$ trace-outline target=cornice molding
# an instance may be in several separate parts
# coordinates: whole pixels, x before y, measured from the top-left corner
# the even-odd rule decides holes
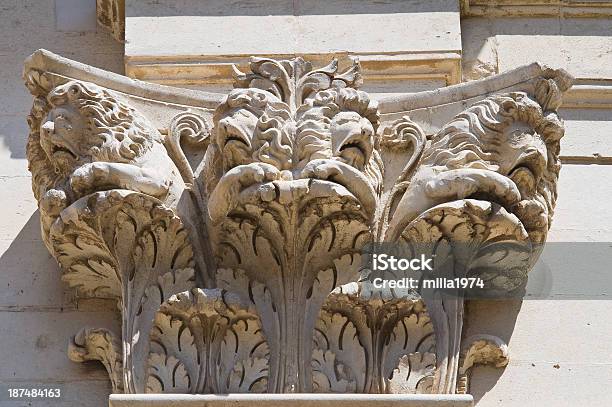
[[[388,84],[397,81],[440,80],[445,86],[461,83],[461,57],[460,52],[383,54],[360,54],[331,52],[315,54],[299,54],[305,59],[317,63],[336,58],[341,66],[350,66],[354,60],[358,60],[362,67],[362,74],[365,81],[384,81]],[[172,86],[197,86],[218,85],[231,86],[232,65],[245,69],[248,65],[249,56],[225,56],[203,57],[187,56],[183,58],[169,57],[129,57],[125,58],[125,74],[132,78]],[[262,54],[257,57],[279,59],[295,57],[297,55],[272,55]]]
[[[603,18],[612,16],[612,1],[584,0],[491,0],[461,0],[461,13],[462,17],[554,17],[577,18]]]
[[[612,79],[600,80],[576,79],[575,84],[564,99],[563,108],[586,109],[612,109]]]
[[[110,396],[109,407],[144,407],[165,405],[170,402],[173,407],[200,407],[204,405],[215,407],[318,407],[322,405],[340,407],[473,407],[473,399],[471,395],[399,395],[329,394],[299,394],[295,395],[275,394],[260,395],[252,394],[210,395],[171,395],[167,394],[133,395],[116,394]]]

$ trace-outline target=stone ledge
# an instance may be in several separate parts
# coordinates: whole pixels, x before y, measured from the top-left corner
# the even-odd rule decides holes
[[[175,394],[112,394],[109,398],[109,407],[153,407],[157,406],[172,407],[309,407],[426,407],[473,407],[473,397],[469,395],[442,394],[432,395],[397,394],[255,394],[201,395]]]
[[[462,17],[552,17],[581,18],[605,18],[612,15],[612,1],[586,0],[498,0],[494,1],[484,0],[461,0],[461,13]]]
[[[362,67],[362,73],[365,83],[380,80],[391,82],[402,80],[410,81],[440,79],[448,86],[459,83],[461,78],[461,60],[460,51],[452,52],[385,54],[364,54],[341,52],[334,52],[318,54],[306,54],[300,55],[315,65],[324,65],[333,58],[337,58],[341,67],[350,67],[354,60],[360,60]],[[125,66],[126,75],[134,79],[172,86],[197,86],[224,85],[231,89],[232,82],[232,64],[242,70],[247,69],[251,57],[239,56],[227,56],[225,57],[180,57],[176,58],[126,57]],[[290,59],[295,56],[291,54],[259,54],[256,56],[278,59]]]
[[[573,87],[567,94],[564,100],[563,105],[564,108],[573,108],[582,109],[586,108],[601,109],[612,109],[612,79],[605,80],[591,81],[583,79],[578,79]]]

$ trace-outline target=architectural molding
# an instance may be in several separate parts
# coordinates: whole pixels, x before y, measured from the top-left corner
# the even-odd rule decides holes
[[[612,79],[602,80],[597,80],[577,79],[575,84],[567,94],[564,100],[562,108],[587,109],[612,109]]]
[[[370,281],[377,275],[369,260],[379,246],[436,259],[434,272],[459,278],[483,278],[488,295],[505,295],[520,290],[542,249],[553,214],[560,163],[558,146],[565,130],[557,111],[573,80],[567,73],[535,64],[495,77],[433,91],[375,100],[358,88],[364,80],[359,62],[342,69],[336,59],[320,67],[300,57],[286,60],[251,58],[247,69],[233,68],[233,89],[226,96],[142,83],[66,60],[41,50],[27,60],[23,78],[35,101],[28,119],[30,130],[27,151],[34,195],[39,204],[43,242],[61,266],[64,280],[80,297],[116,299],[122,322],[121,332],[86,328],[70,342],[69,355],[75,361],[100,360],[109,372],[115,393],[381,393],[450,395],[467,389],[466,375],[473,364],[493,362],[501,366],[508,352],[482,339],[467,343],[462,337],[465,291],[458,289],[379,290]],[[469,405],[471,397],[438,396],[439,405]],[[123,405],[131,399],[118,397],[110,405]]]
[[[461,0],[461,13],[463,17],[554,17],[577,18],[600,18],[612,16],[612,1],[588,0],[497,0],[492,1],[484,0]]]
[[[141,80],[175,86],[185,86],[225,92],[231,89],[231,66],[235,65],[242,69],[248,69],[249,56],[287,60],[297,55],[322,67],[334,58],[338,59],[341,70],[348,67],[356,60],[360,61],[366,86],[373,87],[385,80],[383,92],[406,92],[455,84],[461,81],[461,29],[458,3],[454,0],[440,0],[432,4],[417,2],[391,2],[385,3],[351,2],[322,7],[323,3],[295,1],[266,4],[266,15],[260,15],[259,3],[220,2],[204,5],[198,2],[183,3],[179,13],[172,1],[162,0],[146,6],[135,2],[128,4],[126,16],[127,41],[125,51],[125,75]],[[269,30],[270,25],[275,27],[274,33]],[[348,36],[344,27],[350,27]]]
[[[368,83],[383,80],[387,82],[402,81],[438,81],[448,86],[461,83],[461,52],[439,52],[437,53],[364,54],[331,53],[302,55],[310,61],[322,64],[335,57],[341,66],[350,66],[356,59],[361,63],[363,79]],[[236,57],[222,57],[188,56],[182,58],[170,57],[145,57],[127,56],[125,64],[126,75],[135,79],[173,86],[208,87],[231,87],[232,65],[247,70],[249,58],[240,56]],[[289,58],[290,55],[264,55],[257,56],[264,58]]]

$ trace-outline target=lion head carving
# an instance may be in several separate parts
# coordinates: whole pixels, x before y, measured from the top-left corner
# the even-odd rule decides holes
[[[369,178],[371,183],[377,191],[382,184],[383,165],[378,150],[377,130],[379,125],[379,115],[376,102],[371,101],[367,93],[350,88],[332,88],[315,93],[297,112],[296,138],[299,152],[298,157],[300,167],[304,167],[309,162],[316,159],[334,159],[349,165],[364,173]]]
[[[224,172],[234,167],[255,162],[270,164],[277,168],[298,174],[309,162],[318,159],[333,159],[345,163],[369,175],[376,186],[382,181],[382,162],[376,150],[376,132],[379,122],[377,106],[366,93],[349,88],[332,88],[314,93],[293,115],[289,106],[268,91],[249,88],[245,89],[234,89],[217,109],[213,119],[215,126],[215,143],[223,158]]]
[[[278,178],[288,182],[306,179],[318,179],[342,185],[357,197],[373,214],[376,200],[382,186],[383,165],[377,148],[379,116],[376,103],[370,100],[366,93],[350,88],[333,87],[312,93],[298,109],[292,111],[289,105],[270,92],[254,88],[236,89],[218,106],[213,118],[215,129],[214,154],[221,157],[223,172],[205,176],[207,189],[211,191],[216,188],[217,180],[224,180],[223,185],[233,182],[235,176],[239,178],[240,187],[244,188],[257,182],[262,178]],[[297,181],[296,185],[306,185]]]
[[[46,98],[40,97],[35,105],[29,118],[31,134],[28,144],[28,158],[37,157],[36,165],[31,165],[36,196],[41,210],[43,229],[44,233],[63,209],[81,197],[96,191],[112,189],[127,189],[155,196],[170,204],[177,201],[184,187],[177,169],[164,147],[162,135],[138,112],[110,92],[91,83],[76,81],[71,81],[50,90]]]
[[[290,169],[292,164],[292,122],[288,106],[271,93],[263,90],[250,88],[246,89],[236,89],[231,92],[226,99],[216,110],[213,118],[215,135],[215,143],[221,154],[225,171],[239,165],[243,165],[255,162],[262,162],[270,164],[280,169]]]
[[[522,91],[487,97],[456,116],[438,132],[431,137],[424,150],[418,168],[398,206],[397,217],[389,223],[397,230],[425,210],[435,205],[457,199],[470,198],[486,200],[500,204],[520,219],[534,242],[544,241],[551,220],[556,199],[556,183],[560,169],[559,142],[563,134],[563,125],[555,113],[545,114],[539,104]]]
[[[112,95],[108,91],[90,83],[71,81],[52,90],[47,97],[50,108],[45,121],[41,124],[40,144],[57,173],[68,175],[75,167],[87,162],[99,161],[131,163],[139,160],[154,144],[162,142],[160,133],[149,125],[144,118],[133,109]]]

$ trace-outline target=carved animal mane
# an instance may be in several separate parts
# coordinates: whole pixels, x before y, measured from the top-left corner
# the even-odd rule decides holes
[[[52,109],[65,105],[73,106],[86,120],[85,130],[81,137],[89,148],[83,161],[99,161],[132,163],[151,149],[154,143],[162,143],[162,135],[148,124],[144,117],[126,104],[119,100],[108,91],[88,82],[70,81],[51,90],[47,97],[37,97],[28,118],[30,133],[27,149],[27,153],[33,178],[33,188],[35,196],[39,198],[45,191],[62,183],[66,175],[55,171],[52,160],[45,152],[40,143],[40,127]]]
[[[330,126],[334,117],[342,111],[352,111],[367,119],[372,125],[375,135],[380,123],[380,118],[376,102],[371,100],[367,93],[350,88],[333,88],[318,92],[311,98],[307,99],[305,104],[301,106],[297,113],[296,136],[299,154],[298,161],[304,166],[308,161],[319,158],[328,158],[332,157],[331,146],[331,131]],[[375,186],[382,186],[383,168],[382,160],[378,151],[378,140],[375,136],[372,154],[364,169],[366,174]]]
[[[247,129],[249,125],[245,122],[246,128],[241,131],[242,138],[245,142],[244,148],[248,150],[249,157],[245,159],[271,164],[280,169],[287,169],[291,167],[293,151],[289,126],[291,116],[288,106],[271,93],[263,90],[250,88],[248,89],[236,89],[229,93],[225,101],[218,106],[213,117],[215,135],[214,140],[219,150],[223,150],[226,141],[222,136],[219,121],[230,114],[234,110],[242,109],[251,113],[257,121],[253,123],[254,129]]]
[[[86,132],[82,137],[90,148],[88,153],[93,161],[124,162],[132,162],[152,148],[154,142],[162,143],[161,135],[158,131],[150,126],[144,118],[132,108],[112,95],[108,91],[90,83],[72,81],[53,90],[48,96],[48,100],[52,108],[67,104],[75,106],[87,121]]]
[[[430,145],[424,150],[421,165],[444,166],[449,169],[474,168],[490,170],[499,172],[500,164],[502,158],[495,146],[509,126],[517,122],[525,123],[542,137],[547,147],[548,166],[537,188],[538,193],[544,198],[548,212],[549,222],[552,218],[554,206],[557,197],[556,183],[561,165],[559,157],[559,142],[564,132],[562,123],[555,113],[545,114],[539,104],[532,100],[523,92],[515,92],[507,94],[492,96],[477,103],[458,115],[431,138]]]

